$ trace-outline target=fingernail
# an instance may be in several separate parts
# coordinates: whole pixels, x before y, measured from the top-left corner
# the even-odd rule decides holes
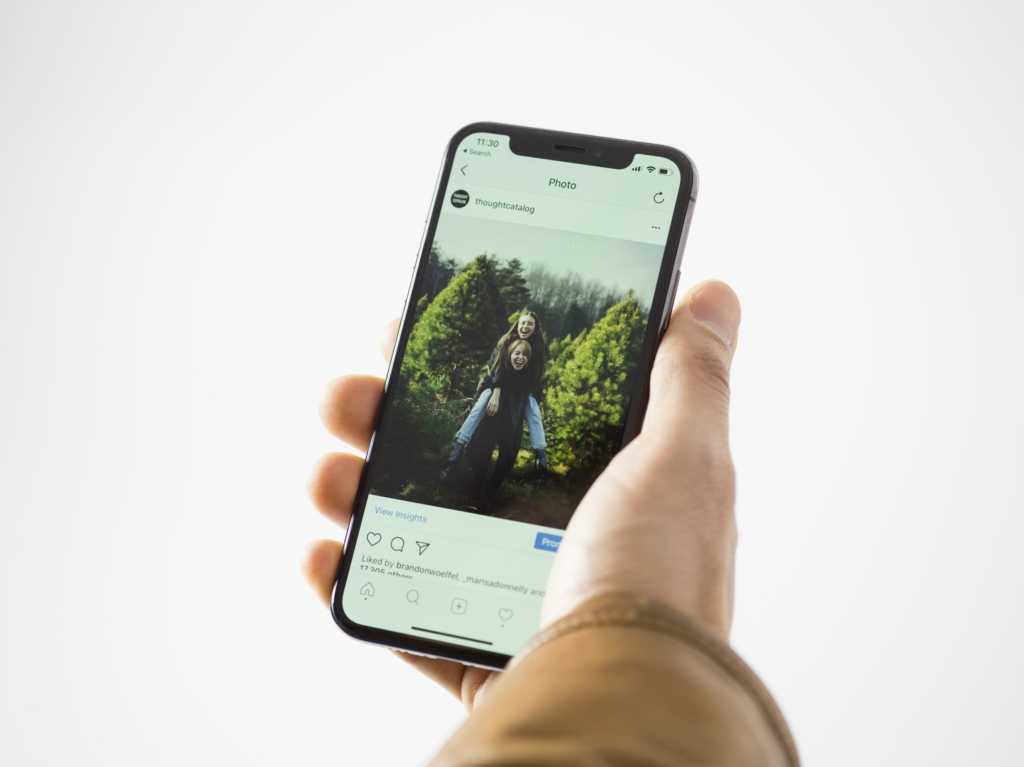
[[[695,320],[709,329],[721,338],[727,345],[731,346],[736,337],[741,318],[739,299],[729,286],[722,282],[711,281],[698,288],[690,302],[690,310]]]

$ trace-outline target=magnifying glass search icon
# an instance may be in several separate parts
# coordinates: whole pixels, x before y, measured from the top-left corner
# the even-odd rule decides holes
[[[419,594],[417,590],[410,590],[407,594],[407,600],[412,603],[418,604]]]

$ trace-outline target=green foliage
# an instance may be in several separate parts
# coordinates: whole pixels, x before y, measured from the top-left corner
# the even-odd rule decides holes
[[[503,267],[498,268],[496,277],[502,297],[507,307],[518,306],[526,306],[530,300],[530,292],[527,286],[527,282],[523,275],[522,264],[518,259],[513,258]]]
[[[554,362],[559,356],[566,345],[571,342],[571,336],[567,336],[563,339],[555,338],[550,341],[548,345],[548,358],[549,364]]]
[[[507,321],[509,326],[517,322],[520,316],[529,310],[525,305],[522,309],[515,311],[508,317]]]
[[[583,330],[574,340],[570,335],[566,335],[564,339],[555,341],[555,351],[551,352],[549,357],[548,376],[549,382],[555,380],[552,376],[556,376],[561,369],[564,368],[566,363],[573,358],[575,349],[581,344],[587,335],[587,331]]]
[[[613,306],[591,329],[565,345],[549,370],[545,412],[550,456],[557,462],[571,466],[592,466],[608,458],[620,440],[646,324],[639,303],[630,290],[624,300]]]
[[[401,372],[410,383],[430,381],[444,399],[466,396],[472,393],[495,342],[507,329],[506,321],[507,311],[496,281],[496,261],[484,255],[473,260],[426,307],[411,334]]]

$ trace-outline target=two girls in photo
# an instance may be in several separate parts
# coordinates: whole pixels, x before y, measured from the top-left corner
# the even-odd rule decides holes
[[[538,459],[537,483],[544,484],[547,473],[546,441],[538,402],[542,397],[541,382],[546,354],[546,349],[539,321],[535,313],[527,311],[521,315],[506,334],[500,338],[488,362],[488,374],[481,379],[474,404],[457,435],[446,466],[440,475],[448,480],[464,453],[473,470],[477,485],[482,485],[482,510],[486,508],[513,467],[520,448],[523,420],[527,423],[531,446]],[[495,444],[499,452],[494,471],[484,484],[484,478]]]

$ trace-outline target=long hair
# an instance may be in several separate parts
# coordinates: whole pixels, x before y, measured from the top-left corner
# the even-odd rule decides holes
[[[532,349],[530,365],[536,365],[538,380],[543,373],[547,356],[546,342],[543,335],[541,322],[535,311],[525,310],[515,318],[510,329],[500,340],[498,346],[498,354],[491,372],[496,372],[497,367],[501,364],[501,360],[506,357],[511,343],[518,340],[526,340]],[[521,339],[517,330],[519,321],[524,316],[531,316],[535,323],[535,330],[528,339]]]
[[[514,376],[525,376],[527,391],[531,391],[540,380],[542,369],[536,361],[534,348],[528,339],[516,338],[508,343],[505,347],[504,352],[496,361],[496,367],[499,367]],[[511,354],[521,345],[525,346],[530,358],[525,367],[518,371],[511,365]]]

